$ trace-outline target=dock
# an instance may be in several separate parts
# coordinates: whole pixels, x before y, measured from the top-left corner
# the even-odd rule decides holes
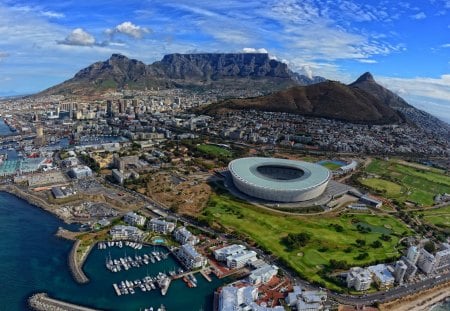
[[[205,279],[209,282],[212,282],[212,280],[203,268],[201,271],[200,269],[200,272]]]

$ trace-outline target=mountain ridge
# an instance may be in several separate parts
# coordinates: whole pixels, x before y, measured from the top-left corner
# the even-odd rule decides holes
[[[179,54],[166,54],[161,60],[148,65],[138,60],[129,58],[121,54],[112,54],[110,58],[105,61],[100,61],[78,71],[72,78],[39,93],[44,95],[90,93],[101,92],[109,89],[132,88],[137,89],[181,87],[189,87],[193,85],[198,85],[212,88],[221,86],[222,81],[231,81],[236,80],[236,88],[244,88],[246,83],[252,81],[247,85],[255,88],[255,84],[263,89],[267,87],[266,94],[290,86],[315,83],[326,80],[321,77],[310,78],[291,71],[285,63],[272,59],[265,53],[209,53]],[[227,87],[233,87],[233,83],[228,83]]]

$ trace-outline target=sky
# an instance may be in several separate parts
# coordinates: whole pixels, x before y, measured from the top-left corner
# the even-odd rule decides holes
[[[292,70],[309,75],[319,75],[329,79],[350,83],[365,71],[370,71],[377,81],[403,97],[411,104],[450,122],[450,0],[381,1],[373,0],[224,0],[217,1],[205,0],[120,0],[69,0],[65,1],[43,0],[18,1],[12,0],[0,0],[0,96],[28,94],[42,90],[71,78],[77,71],[97,61],[107,60],[114,52],[143,61],[148,64],[161,59],[163,55],[172,53],[219,52],[267,52],[273,57],[288,64]]]

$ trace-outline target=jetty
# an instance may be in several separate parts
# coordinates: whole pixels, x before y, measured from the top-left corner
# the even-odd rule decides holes
[[[74,242],[74,243],[70,253],[69,252],[68,260],[68,264],[73,277],[74,277],[75,281],[81,284],[83,284],[89,282],[89,279],[85,274],[82,269],[82,267],[86,258],[87,258],[89,253],[92,248],[92,246],[88,249],[80,262],[77,261],[77,251],[81,243],[81,239]]]
[[[31,296],[28,300],[28,304],[32,310],[41,311],[101,311],[98,309],[94,309],[82,306],[77,305],[59,300],[49,297],[47,293],[38,293]]]

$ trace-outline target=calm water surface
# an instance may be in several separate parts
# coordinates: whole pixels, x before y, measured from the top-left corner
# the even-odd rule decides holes
[[[131,281],[149,275],[154,277],[159,271],[166,272],[178,266],[177,262],[171,257],[164,261],[139,268],[135,268],[117,273],[110,273],[104,266],[106,257],[118,258],[126,254],[133,257],[136,251],[131,248],[111,248],[104,250],[94,249],[85,264],[84,269],[91,281],[87,284],[81,285],[74,282],[67,266],[67,256],[71,247],[71,242],[55,237],[54,234],[59,226],[64,226],[64,223],[52,215],[24,201],[4,192],[0,192],[0,279],[3,283],[0,287],[0,310],[27,310],[26,301],[29,296],[36,292],[48,292],[52,297],[105,310],[139,310],[151,306],[156,307],[163,303],[169,311],[185,311],[212,310],[213,289],[221,285],[221,281],[215,278],[211,284],[198,274],[198,288],[189,289],[181,280],[173,281],[165,298],[161,295],[159,290],[144,293],[139,290],[133,295],[117,297],[111,284],[127,279]],[[141,253],[153,251],[152,247],[144,248],[136,252]]]

